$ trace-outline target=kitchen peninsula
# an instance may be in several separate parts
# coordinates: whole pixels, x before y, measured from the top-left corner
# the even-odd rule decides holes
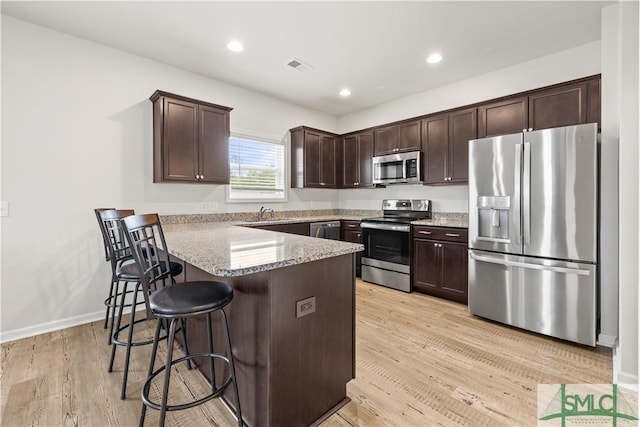
[[[234,300],[225,310],[229,318],[244,422],[249,426],[308,425],[319,423],[347,402],[346,383],[355,377],[355,253],[363,249],[363,245],[242,227],[230,222],[209,222],[181,224],[162,224],[171,258],[184,263],[184,273],[177,281],[215,280],[227,283],[234,289]],[[206,347],[204,320],[200,319],[187,325],[190,352],[204,351]],[[218,320],[214,314],[214,345],[216,349],[224,348]],[[216,378],[226,378],[223,364],[216,366]],[[224,400],[235,408],[233,393],[225,393]],[[201,371],[206,376],[209,372],[206,368]]]

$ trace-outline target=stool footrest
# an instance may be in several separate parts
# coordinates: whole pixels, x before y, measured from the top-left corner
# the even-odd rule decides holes
[[[193,407],[212,399],[221,396],[224,391],[228,388],[234,378],[230,375],[220,387],[216,387],[214,391],[207,395],[198,399],[188,402],[180,404],[166,406],[166,411],[172,411],[185,409]],[[142,400],[144,405],[157,410],[161,410],[161,405],[150,400],[148,396],[152,381],[161,373],[166,370],[166,366],[162,366],[150,375],[145,382],[142,389]],[[184,361],[200,357],[218,358],[229,364],[229,360],[226,356],[216,353],[194,353],[172,361],[171,363],[171,367]]]
[[[112,338],[112,344],[122,346],[126,346],[129,344],[125,341],[119,340],[119,334],[130,327],[130,323],[121,327],[115,331]],[[151,344],[153,343],[153,338],[142,341],[132,341],[129,346],[139,346]],[[144,322],[148,321],[150,319],[142,318],[133,322],[134,325]],[[168,337],[165,330],[165,335],[160,336],[158,340],[166,340]],[[176,331],[177,332],[181,330],[179,327]]]

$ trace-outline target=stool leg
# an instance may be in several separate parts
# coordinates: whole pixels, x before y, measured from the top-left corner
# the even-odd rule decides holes
[[[115,314],[117,302],[118,291],[120,284],[120,282],[115,276],[111,279],[113,280],[112,284],[114,291],[116,292],[112,291],[112,295],[110,298],[111,306],[107,308],[110,312],[110,315],[108,314],[110,318],[110,327],[108,340],[111,345],[111,340],[113,333],[115,318]]]
[[[165,368],[165,374],[161,406],[160,411],[160,421],[159,426],[164,427],[168,397],[169,384],[171,371],[171,366],[173,349],[173,345],[175,333],[176,324],[178,319],[171,319],[169,329],[169,335],[167,341],[167,354]]]
[[[208,313],[205,315],[206,319],[206,331],[207,335],[208,349],[209,353],[214,353],[213,344],[212,334],[211,319],[211,313]],[[215,392],[217,386],[216,385],[215,373],[214,358],[209,356],[210,381],[211,381],[212,392]]]
[[[147,377],[148,378],[152,375],[154,367],[157,354],[157,350],[158,346],[162,323],[161,319],[157,319],[156,330],[154,336],[153,346],[149,364],[148,372]],[[147,404],[146,406],[145,402],[148,398],[150,383],[146,383],[142,390],[142,406],[141,413],[139,421],[139,427],[143,427],[146,414]]]
[[[182,318],[181,320],[180,318],[181,324],[180,326],[184,344],[183,349],[186,357],[190,354],[188,346],[187,338],[186,333],[186,319]],[[192,363],[190,359],[186,360],[188,370],[192,370]]]
[[[109,305],[107,305],[105,315],[105,319],[103,327],[103,329],[106,329],[108,325],[110,310],[111,312],[111,306],[109,306],[114,304],[112,303],[113,299],[114,279],[114,278],[112,274],[112,277],[110,285],[110,289],[107,301],[109,301]],[[109,344],[110,342],[110,337],[109,339]]]
[[[237,382],[236,370],[233,356],[232,351],[232,347],[229,328],[226,314],[224,310],[220,308],[221,315],[223,317],[227,341],[227,349],[228,355],[233,381],[235,397],[236,397],[236,414],[238,421],[239,427],[243,427],[243,422],[242,417],[240,400]]]
[[[116,325],[113,333],[112,334],[112,345],[110,361],[109,365],[108,372],[112,372],[115,356],[116,349],[117,345],[113,343],[117,338],[118,332],[120,328],[123,309],[125,302],[125,298],[128,286],[128,282],[125,281],[124,284],[123,291],[121,297],[120,305],[118,311],[118,316],[116,321]]]
[[[131,345],[132,341],[135,318],[137,299],[138,292],[142,283],[137,282],[135,286],[133,294],[133,298],[130,315],[126,348],[125,361],[123,375],[123,381],[121,395],[121,399],[124,400],[126,399],[126,389],[128,378],[128,371],[130,359],[131,349]]]

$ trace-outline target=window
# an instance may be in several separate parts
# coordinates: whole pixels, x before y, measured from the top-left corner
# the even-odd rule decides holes
[[[285,145],[281,142],[271,141],[261,137],[257,138],[240,136],[231,136],[229,142],[230,182],[228,196],[228,201],[286,201],[285,180]]]

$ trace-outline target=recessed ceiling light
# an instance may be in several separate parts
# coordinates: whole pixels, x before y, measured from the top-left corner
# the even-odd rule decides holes
[[[228,49],[234,52],[242,52],[244,49],[243,45],[238,41],[237,40],[233,40],[228,43],[227,46]]]
[[[429,55],[426,61],[431,64],[434,64],[440,62],[443,58],[441,54],[437,53],[432,53],[434,54]]]
[[[347,97],[351,95],[351,91],[349,89],[345,88],[341,90],[340,89],[339,95],[343,97]]]

